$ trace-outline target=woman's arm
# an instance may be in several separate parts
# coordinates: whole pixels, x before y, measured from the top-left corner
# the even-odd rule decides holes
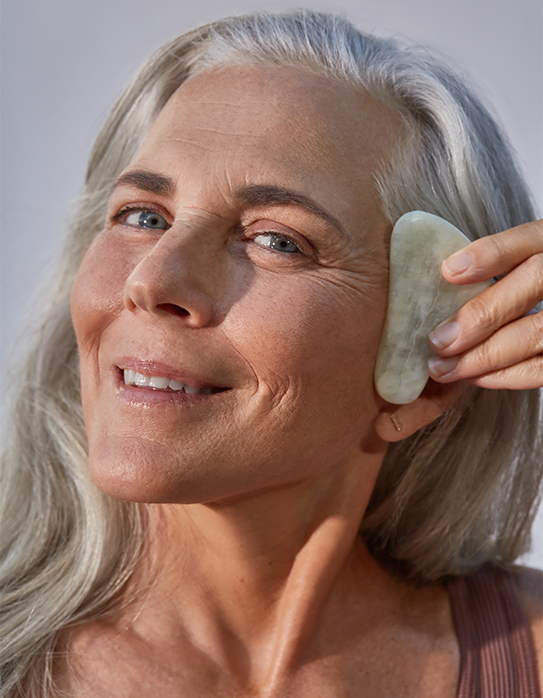
[[[442,275],[450,282],[456,284],[473,283],[500,275],[501,279],[465,305],[430,334],[430,340],[437,357],[430,360],[430,375],[436,381],[446,383],[462,379],[484,388],[529,389],[543,387],[543,312],[534,312],[535,306],[543,300],[543,219],[477,240],[443,262]]]

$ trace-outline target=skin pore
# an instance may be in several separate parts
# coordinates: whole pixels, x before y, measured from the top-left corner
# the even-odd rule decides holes
[[[161,695],[277,698],[285,696],[359,696],[361,685],[369,695],[455,696],[459,659],[446,591],[438,584],[416,589],[397,580],[374,560],[356,534],[389,442],[408,435],[436,417],[455,393],[451,388],[394,410],[403,428],[401,437],[389,418],[391,408],[373,390],[373,368],[386,306],[388,223],[381,212],[372,177],[402,131],[397,116],[381,104],[302,69],[237,66],[202,73],[189,79],[171,98],[112,193],[106,226],[85,257],[74,289],[72,311],[81,357],[82,393],[92,478],[107,495],[152,504],[149,563],[153,570],[152,584],[144,579],[136,600],[112,620],[86,624],[65,637],[66,663],[56,671],[59,688],[77,696]],[[123,370],[176,380],[205,391],[198,395],[124,385]]]

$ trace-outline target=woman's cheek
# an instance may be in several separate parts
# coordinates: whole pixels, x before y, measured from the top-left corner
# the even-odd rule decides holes
[[[83,260],[77,276],[72,293],[71,304],[72,319],[81,351],[90,342],[96,340],[96,335],[105,327],[122,311],[125,282],[131,270],[130,257],[122,254],[117,245],[112,244],[112,240],[101,234],[89,249]]]

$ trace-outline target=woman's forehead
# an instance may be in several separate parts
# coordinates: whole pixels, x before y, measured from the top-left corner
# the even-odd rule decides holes
[[[215,145],[232,141],[246,142],[261,139],[261,145],[268,141],[270,150],[280,146],[283,157],[292,147],[297,155],[307,155],[309,160],[320,156],[328,160],[327,165],[341,158],[343,170],[350,159],[369,164],[373,156],[382,156],[389,147],[394,147],[401,124],[398,115],[387,106],[349,86],[301,68],[289,67],[274,68],[254,66],[237,65],[203,72],[188,79],[174,94],[157,120],[156,130],[162,136],[183,138],[190,126],[192,135],[200,130],[203,140]]]
[[[234,189],[247,183],[268,184],[302,190],[314,197],[322,198],[347,225],[377,206],[377,198],[373,184],[375,174],[397,143],[400,128],[399,117],[388,107],[348,86],[300,68],[266,68],[244,65],[205,71],[190,78],[177,90],[159,116],[132,166],[160,171],[176,178],[190,172],[195,183],[199,173],[211,182],[221,171]]]

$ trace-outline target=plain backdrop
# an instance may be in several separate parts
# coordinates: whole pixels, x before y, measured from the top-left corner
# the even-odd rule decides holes
[[[81,190],[86,158],[102,123],[119,92],[144,59],[164,41],[196,25],[229,14],[259,9],[278,12],[298,7],[295,3],[278,0],[267,2],[236,0],[3,0],[2,15],[2,372],[9,375],[10,358],[24,351],[25,335],[22,329],[29,314],[39,316],[40,290],[51,276],[73,201]],[[541,212],[543,208],[543,89],[542,32],[543,8],[541,0],[342,0],[338,2],[307,0],[299,6],[345,14],[361,29],[385,36],[395,35],[429,47],[451,61],[471,82],[501,122],[519,156],[520,163]],[[543,569],[543,516],[536,525],[533,551],[525,562]]]

